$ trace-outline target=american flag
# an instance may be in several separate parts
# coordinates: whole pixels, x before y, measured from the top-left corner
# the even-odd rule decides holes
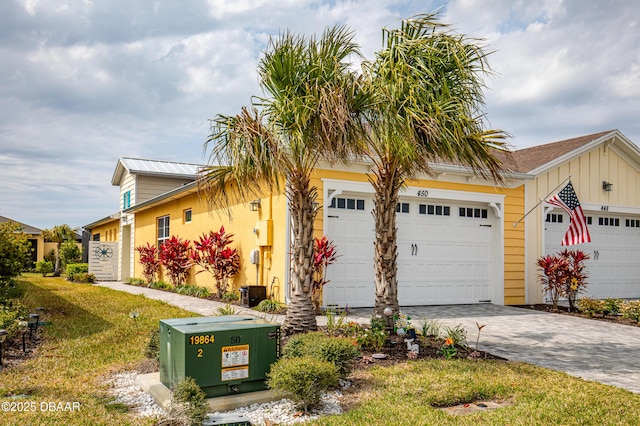
[[[586,221],[583,211],[571,182],[569,182],[561,191],[546,201],[548,203],[562,208],[570,215],[570,224],[560,245],[565,246],[590,242],[591,240]]]

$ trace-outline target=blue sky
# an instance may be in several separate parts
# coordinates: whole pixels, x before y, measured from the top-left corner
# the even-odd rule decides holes
[[[202,163],[208,160],[202,149],[208,130],[208,119],[218,114],[235,114],[259,91],[255,66],[268,40],[285,29],[304,34],[320,33],[326,27],[342,22],[354,31],[366,59],[381,47],[381,27],[397,27],[401,18],[442,8],[442,19],[469,37],[484,39],[495,75],[486,81],[487,125],[509,131],[513,147],[520,148],[617,128],[634,142],[640,144],[640,6],[636,0],[544,0],[535,2],[514,0],[391,1],[375,0],[326,1],[316,0],[193,0],[189,1],[137,0],[3,0],[0,9],[0,214],[42,229],[63,223],[79,227],[111,214],[118,209],[118,191],[110,183],[118,158],[124,156]]]

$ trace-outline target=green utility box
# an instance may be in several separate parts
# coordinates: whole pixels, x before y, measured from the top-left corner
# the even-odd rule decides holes
[[[160,381],[166,386],[171,389],[186,377],[192,377],[209,397],[223,396],[233,394],[257,391],[266,389],[265,379],[270,367],[280,357],[280,325],[265,320],[247,316],[217,316],[209,317],[166,319],[160,321]]]

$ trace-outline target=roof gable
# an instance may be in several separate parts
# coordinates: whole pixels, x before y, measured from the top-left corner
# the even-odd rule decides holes
[[[510,166],[514,171],[536,175],[594,148],[602,143],[614,144],[637,162],[640,163],[640,149],[617,130],[611,130],[559,141],[518,150],[513,152],[511,157]]]
[[[189,179],[195,180],[198,171],[204,166],[199,164],[158,160],[151,160],[125,157],[119,159],[111,181],[113,186],[118,186],[125,172],[129,172],[130,174],[149,175],[174,178]]]
[[[11,222],[17,223],[17,224],[21,225],[25,234],[38,235],[42,233],[42,230],[38,228],[28,225],[12,219],[2,216],[0,216],[0,223]]]

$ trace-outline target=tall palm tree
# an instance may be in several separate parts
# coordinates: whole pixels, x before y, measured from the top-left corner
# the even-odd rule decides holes
[[[288,199],[292,230],[291,251],[292,265],[290,289],[290,301],[283,327],[285,333],[303,332],[317,328],[311,296],[313,279],[313,225],[317,212],[316,204],[317,188],[311,185],[311,173],[321,159],[344,161],[348,158],[355,143],[364,131],[359,113],[367,108],[367,95],[360,91],[362,77],[352,71],[347,61],[349,57],[359,55],[359,48],[353,41],[353,35],[341,25],[326,30],[320,38],[297,36],[287,32],[272,40],[259,63],[258,69],[261,86],[267,96],[256,98],[251,108],[243,108],[237,116],[218,115],[211,122],[211,132],[205,145],[211,147],[210,166],[201,172],[199,182],[211,205],[222,207],[230,205],[232,201],[246,201],[265,190],[284,190]]]
[[[55,225],[54,227],[42,230],[42,235],[45,241],[57,243],[57,249],[55,257],[54,276],[58,276],[61,274],[60,265],[60,248],[63,242],[70,240],[75,240],[75,230],[65,223],[61,225]]]
[[[369,139],[368,156],[374,164],[370,179],[375,191],[374,201],[375,237],[374,247],[375,283],[375,313],[379,314],[388,307],[398,311],[397,284],[397,244],[396,207],[400,190],[408,179],[430,172],[432,162],[445,162],[465,166],[479,176],[501,182],[501,164],[494,154],[505,147],[506,134],[499,130],[485,130],[480,109],[483,105],[483,76],[490,72],[483,49],[476,42],[449,30],[448,26],[439,22],[435,14],[425,14],[404,20],[399,29],[389,30],[383,28],[383,49],[377,53],[373,61],[364,65],[372,90],[378,101],[371,113],[371,135]]]

